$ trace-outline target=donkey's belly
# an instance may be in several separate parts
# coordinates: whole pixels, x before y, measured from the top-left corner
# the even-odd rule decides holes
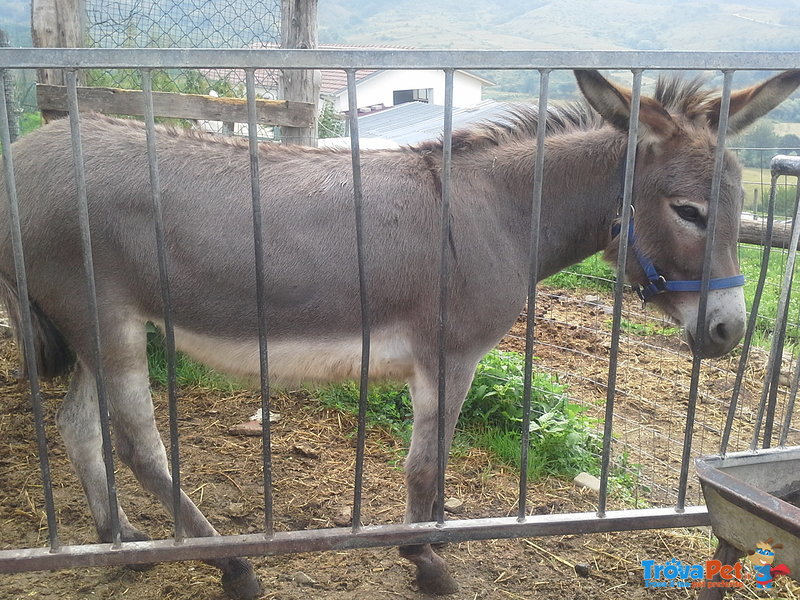
[[[313,338],[274,339],[268,338],[268,364],[270,380],[276,383],[287,384],[358,379],[360,375],[362,342],[360,336]],[[258,375],[260,368],[258,338],[238,340],[201,334],[177,328],[175,334],[177,347],[202,363],[232,375],[249,378]],[[413,363],[410,345],[401,328],[372,331],[370,350],[370,378],[405,380],[412,375]]]

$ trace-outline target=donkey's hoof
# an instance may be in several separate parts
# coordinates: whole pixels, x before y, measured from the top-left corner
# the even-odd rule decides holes
[[[223,573],[222,578],[222,586],[227,596],[234,600],[254,600],[263,595],[263,589],[250,563],[242,559],[232,559],[230,568]]]
[[[428,595],[445,595],[454,594],[459,591],[458,585],[453,577],[447,572],[438,571],[434,574],[429,572],[427,573],[422,569],[418,569],[416,579],[417,584],[421,592]]]

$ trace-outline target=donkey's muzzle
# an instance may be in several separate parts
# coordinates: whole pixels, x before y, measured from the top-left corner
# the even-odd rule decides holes
[[[743,295],[740,290],[720,290],[715,292],[710,296],[704,335],[697,335],[696,328],[696,315],[694,320],[690,319],[685,322],[685,333],[686,339],[693,353],[703,358],[713,358],[722,356],[729,352],[737,345],[744,335],[746,326],[746,316]]]

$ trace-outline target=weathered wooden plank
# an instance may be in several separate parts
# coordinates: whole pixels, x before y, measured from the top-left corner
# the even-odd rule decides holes
[[[749,219],[742,219],[740,223],[739,238],[739,242],[760,245],[764,245],[766,222]],[[788,248],[790,240],[791,230],[791,222],[783,221],[775,221],[773,227],[773,232],[771,246],[777,248]]]
[[[200,95],[165,92],[152,92],[154,115],[161,117],[209,120],[228,122],[247,122],[247,107],[245,98],[223,98]],[[81,110],[112,114],[143,116],[143,91],[100,87],[79,87],[78,98]],[[257,120],[260,124],[297,127],[308,127],[315,119],[315,106],[311,103],[256,99]],[[62,86],[37,85],[37,96],[40,110],[66,110],[66,88]]]

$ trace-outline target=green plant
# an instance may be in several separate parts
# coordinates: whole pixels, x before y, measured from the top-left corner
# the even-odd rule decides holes
[[[345,130],[345,126],[344,121],[341,116],[336,113],[332,102],[325,100],[319,114],[318,125],[318,139],[343,137]]]
[[[42,126],[42,117],[40,111],[34,111],[32,112],[24,111],[20,117],[19,123],[20,135],[24,135]]]
[[[478,364],[473,382],[462,408],[460,423],[461,427],[474,425],[505,428],[517,426],[522,420],[522,402],[524,383],[524,357],[519,353],[494,349],[489,352]],[[561,398],[567,387],[558,383],[556,379],[544,373],[533,372],[532,377],[532,415],[541,414],[552,399]]]
[[[628,506],[636,508],[648,508],[648,503],[640,494],[647,494],[651,491],[650,487],[640,482],[638,475],[642,468],[640,464],[631,462],[628,451],[624,451],[617,456],[612,458],[609,476],[609,486],[612,494],[621,500]]]
[[[595,471],[600,445],[596,430],[596,421],[585,415],[583,408],[569,400],[565,395],[566,387],[549,374],[534,372],[532,376],[531,397],[531,413],[529,430],[528,473],[533,478],[545,475],[572,476],[581,471]],[[522,403],[524,383],[524,357],[519,353],[493,350],[479,364],[473,384],[467,396],[460,422],[464,434],[478,445],[485,447],[502,461],[517,466],[521,459],[521,441]]]
[[[389,383],[370,384],[368,392],[366,418],[369,426],[384,428],[407,440],[410,434],[411,402],[407,387]],[[348,414],[357,415],[359,411],[359,384],[355,382],[344,382],[342,383],[320,386],[310,391],[325,406]]]

